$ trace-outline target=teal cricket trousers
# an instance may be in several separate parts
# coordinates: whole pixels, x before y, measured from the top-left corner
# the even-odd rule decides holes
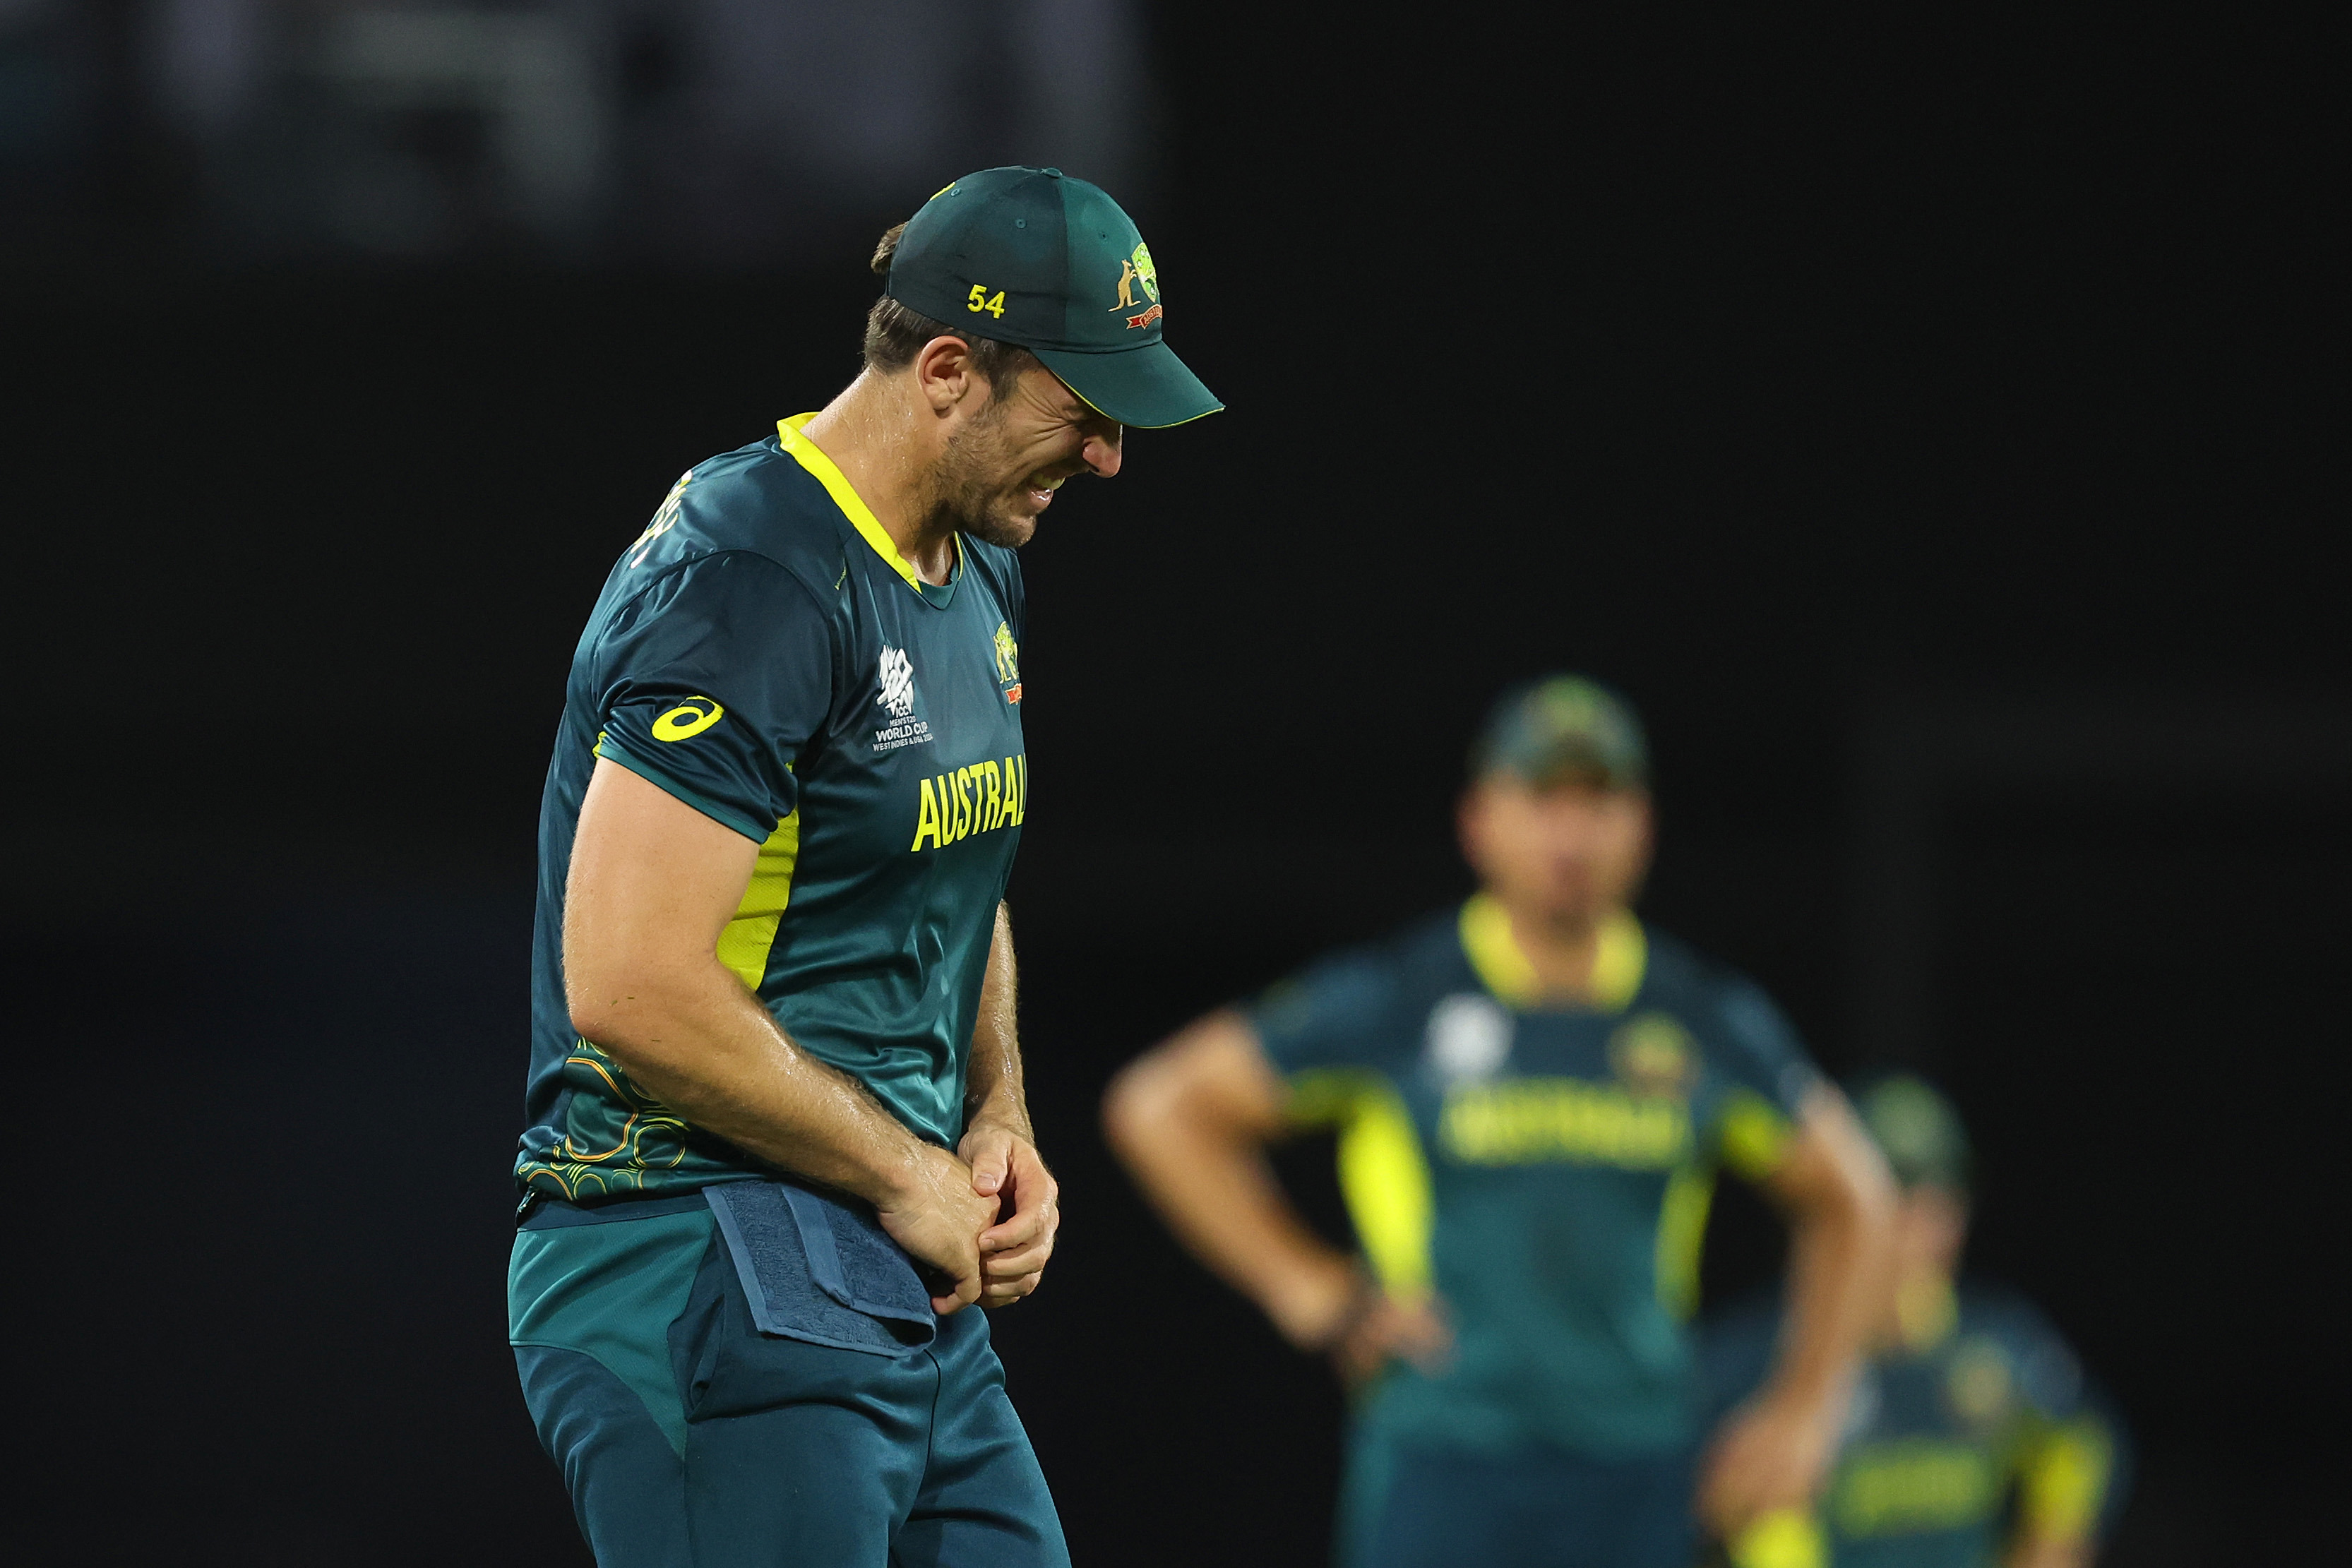
[[[971,1308],[939,1321],[928,1343],[906,1343],[847,1314],[851,1309],[768,1274],[763,1315],[773,1327],[782,1299],[787,1333],[761,1332],[746,1290],[761,1289],[700,1197],[624,1202],[592,1210],[543,1203],[516,1238],[509,1274],[510,1333],[526,1400],[543,1446],[562,1469],[580,1525],[603,1568],[1064,1568],[1070,1558],[1045,1481],[1006,1393],[983,1312]],[[783,1264],[789,1273],[800,1244],[789,1230]]]

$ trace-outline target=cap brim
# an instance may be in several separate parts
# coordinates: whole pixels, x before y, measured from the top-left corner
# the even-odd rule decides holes
[[[1166,428],[1185,423],[1222,410],[1224,406],[1163,342],[1108,352],[1082,352],[1033,348],[1032,352],[1089,405],[1121,424],[1144,429]]]

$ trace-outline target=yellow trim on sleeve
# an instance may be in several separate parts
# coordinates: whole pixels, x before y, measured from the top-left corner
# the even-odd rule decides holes
[[[898,551],[893,540],[830,457],[803,434],[803,427],[816,416],[814,413],[794,415],[778,423],[779,440],[783,449],[823,485],[838,507],[878,556],[920,595],[923,582],[914,568]],[[956,538],[959,569],[962,565],[961,535]]]
[[[782,916],[789,904],[801,831],[798,810],[784,818],[759,850],[752,875],[737,910],[719,938],[715,951],[719,962],[756,994],[762,983]]]
[[[2112,1469],[2113,1443],[2101,1425],[2084,1417],[2057,1427],[2028,1450],[2020,1463],[2021,1511],[2026,1537],[2031,1541],[2073,1543],[2087,1538],[2103,1505]]]
[[[1293,1080],[1289,1118],[1298,1125],[1339,1125],[1338,1177],[1343,1197],[1367,1259],[1383,1289],[1398,1300],[1414,1303],[1427,1298],[1433,1279],[1431,1254],[1433,1201],[1431,1176],[1407,1105],[1385,1076],[1363,1071],[1323,1070],[1302,1073]]]
[[[1475,973],[1496,998],[1518,1009],[1533,1009],[1544,1000],[1540,981],[1512,931],[1508,912],[1491,894],[1481,893],[1467,900],[1460,913],[1460,943]],[[1599,929],[1590,985],[1591,1007],[1609,1012],[1622,1011],[1638,991],[1646,970],[1646,937],[1638,918],[1621,909],[1607,916]]]

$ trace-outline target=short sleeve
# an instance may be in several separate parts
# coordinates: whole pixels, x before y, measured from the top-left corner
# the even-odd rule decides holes
[[[1286,1075],[1318,1069],[1372,1065],[1380,1051],[1386,1029],[1393,1022],[1397,984],[1392,967],[1372,953],[1356,953],[1329,959],[1273,987],[1246,1009],[1270,1061]]]
[[[597,754],[632,770],[754,842],[764,842],[797,808],[799,789],[793,770],[803,750],[823,729],[830,706],[834,659],[831,628],[814,599],[782,568],[760,555],[730,552],[702,558],[669,574],[616,613],[603,634],[593,666],[599,687]]]
[[[1783,1113],[1793,1118],[1820,1076],[1791,1026],[1760,988],[1742,980],[1726,988],[1719,1011],[1721,1053],[1717,1066],[1734,1082],[1763,1097]]]
[[[2129,1467],[2126,1437],[2106,1400],[2091,1386],[2071,1348],[2041,1314],[2020,1302],[2012,1339],[2017,1391],[2032,1416],[2015,1453],[2021,1514],[2037,1537],[2071,1542],[2095,1536],[2111,1527],[2126,1490]]]
[[[1743,979],[1726,986],[1718,1005],[1715,1029],[1710,1031],[1710,1067],[1720,1076],[1722,1091],[1717,1098],[1712,1117],[1714,1138],[1727,1164],[1751,1180],[1768,1176],[1780,1163],[1805,1099],[1821,1078],[1788,1021],[1760,988]]]
[[[2043,1420],[2063,1421],[2074,1416],[2085,1404],[2085,1381],[2080,1361],[2054,1326],[2037,1311],[2021,1302],[2011,1308],[2018,1321],[2013,1331],[2017,1385],[2020,1396]]]

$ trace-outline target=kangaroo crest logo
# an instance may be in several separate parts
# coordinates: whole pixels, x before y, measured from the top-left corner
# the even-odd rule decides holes
[[[1130,329],[1144,327],[1162,317],[1156,268],[1146,244],[1139,242],[1130,255],[1121,259],[1121,273],[1117,285],[1117,302],[1110,309],[1110,314],[1135,310],[1139,303],[1134,296],[1134,287],[1139,283],[1150,303],[1149,308],[1129,317],[1126,325]]]
[[[1008,623],[1001,622],[993,635],[993,649],[996,670],[1001,684],[1019,680],[1018,646],[1010,631]]]
[[[885,645],[881,652],[879,665],[880,702],[894,717],[904,718],[910,715],[914,705],[913,675],[908,655],[904,651]]]
[[[1696,1047],[1687,1030],[1670,1015],[1654,1011],[1640,1014],[1613,1031],[1608,1041],[1609,1056],[1615,1070],[1638,1094],[1672,1095],[1685,1093],[1694,1080]]]

